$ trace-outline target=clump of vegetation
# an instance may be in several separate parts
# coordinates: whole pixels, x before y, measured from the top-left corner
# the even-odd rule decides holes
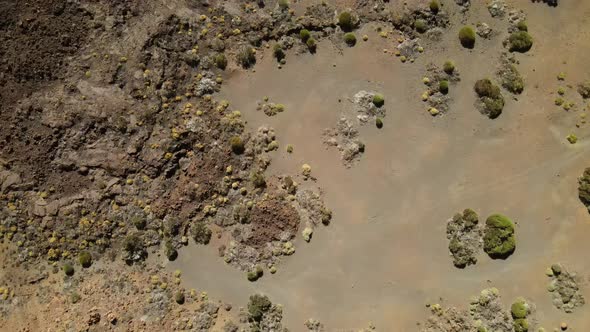
[[[514,321],[513,325],[515,332],[527,332],[529,329],[529,324],[526,318],[529,314],[530,309],[528,304],[523,298],[519,298],[512,304],[511,309],[511,314]]]
[[[248,310],[249,316],[253,321],[258,322],[262,319],[263,315],[271,308],[272,304],[268,297],[264,295],[257,294],[250,296],[249,301],[247,306]]]
[[[383,95],[379,94],[375,94],[373,97],[373,104],[377,107],[382,107],[384,104],[384,99]]]
[[[521,94],[524,89],[524,80],[517,69],[513,64],[508,64],[503,67],[500,73],[502,80],[502,86],[510,92],[516,94]]]
[[[288,0],[279,0],[278,3],[278,5],[281,10],[285,10],[289,8],[290,4]]]
[[[500,91],[500,88],[494,84],[488,79],[481,79],[476,82],[474,87],[476,92],[480,99],[483,104],[483,111],[489,118],[494,119],[498,117],[502,112],[504,105],[504,99]]]
[[[307,42],[307,41],[311,36],[311,34],[309,30],[305,29],[301,29],[300,32],[300,38],[301,38],[303,42]]]
[[[578,189],[578,194],[579,198],[584,205],[588,208],[588,209],[590,213],[590,167],[589,167],[584,170],[583,176],[578,179],[579,186]]]
[[[563,98],[559,97],[557,97],[554,102],[556,106],[560,106],[564,104],[564,102],[565,102]]]
[[[178,256],[178,252],[173,246],[171,242],[172,241],[166,241],[165,246],[165,254],[169,261],[175,261]]]
[[[590,80],[588,80],[578,85],[578,92],[582,97],[582,98],[586,99],[590,98]]]
[[[514,51],[524,53],[530,50],[533,44],[533,40],[529,33],[525,31],[518,31],[511,34],[508,40],[509,46],[509,50],[514,53]]]
[[[231,149],[235,154],[239,155],[245,152],[245,145],[241,137],[237,136],[232,136],[229,141],[230,143]]]
[[[224,70],[226,69],[227,65],[227,60],[225,56],[225,54],[221,53],[217,53],[214,58],[214,62],[217,68]]]
[[[484,232],[484,250],[492,259],[507,259],[515,250],[514,224],[508,217],[498,214],[493,214],[486,220],[486,224]]]
[[[528,27],[526,21],[522,20],[518,22],[516,26],[519,31],[528,31]]]
[[[139,230],[141,230],[145,229],[146,225],[146,219],[142,216],[138,214],[134,215],[133,215],[130,220],[133,225]]]
[[[454,73],[455,69],[455,65],[452,61],[448,60],[443,64],[443,71],[449,75],[451,75]]]
[[[264,272],[261,266],[257,265],[253,270],[247,272],[247,279],[252,282],[256,281],[262,277],[264,273]]]
[[[251,173],[250,178],[250,179],[252,183],[255,188],[262,188],[266,187],[266,182],[263,173],[259,171],[255,171]]]
[[[438,0],[432,0],[429,5],[429,7],[432,13],[437,14],[440,10],[440,4]]]
[[[139,261],[145,260],[148,254],[143,241],[137,234],[131,234],[124,239],[123,246],[123,258],[128,264],[132,264]]]
[[[205,245],[209,243],[212,235],[212,231],[204,224],[206,223],[199,221],[201,222],[195,222],[191,228],[192,237],[197,244],[201,244]]]
[[[176,303],[181,304],[181,305],[185,303],[185,296],[183,292],[181,291],[177,291],[174,296],[175,300]]]
[[[356,44],[356,37],[354,33],[350,32],[344,34],[344,40],[347,45],[352,47],[353,46]]]
[[[474,47],[475,43],[476,36],[475,32],[472,27],[468,26],[464,26],[459,32],[459,39],[463,47],[471,49]]]
[[[285,53],[281,45],[282,44],[276,43],[273,47],[273,55],[279,62],[285,58]]]
[[[564,72],[560,72],[559,74],[558,72],[557,79],[560,81],[564,81],[566,77],[566,73]]]
[[[376,118],[376,126],[379,130],[380,129],[383,127],[383,122],[381,118]]]
[[[238,63],[244,68],[248,68],[254,65],[256,62],[255,50],[249,45],[243,45],[239,50],[237,56]]]
[[[574,144],[577,143],[578,139],[576,135],[572,133],[573,134],[569,134],[566,138],[570,144]]]
[[[79,257],[78,256],[80,265],[84,268],[89,268],[92,264],[92,257],[90,253],[86,251],[82,251],[84,252],[80,252]]]
[[[308,40],[307,38],[306,44],[308,48],[311,53],[315,53],[317,49],[317,44],[316,40],[312,37],[311,36]]]
[[[338,19],[338,24],[342,30],[346,32],[351,31],[353,30],[354,26],[353,17],[351,13],[347,11],[344,11],[339,14]]]
[[[70,300],[72,304],[76,304],[77,303],[81,300],[81,296],[76,292],[74,290],[70,296]]]
[[[441,80],[439,83],[439,91],[443,94],[448,94],[449,90],[449,82],[446,80]]]
[[[73,266],[69,263],[65,263],[62,268],[66,276],[73,276],[75,271]]]
[[[422,33],[426,32],[428,29],[428,27],[426,21],[422,19],[417,19],[414,23],[414,27],[417,32]]]

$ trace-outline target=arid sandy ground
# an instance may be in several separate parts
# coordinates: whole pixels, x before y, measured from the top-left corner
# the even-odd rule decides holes
[[[297,255],[280,267],[277,275],[252,285],[214,260],[199,261],[206,250],[183,256],[178,264],[195,284],[205,284],[207,289],[236,299],[257,290],[265,292],[285,306],[287,325],[298,331],[305,319],[313,316],[333,328],[364,327],[371,321],[380,329],[395,331],[412,331],[425,315],[424,303],[442,300],[444,304],[465,306],[469,297],[490,286],[499,288],[507,305],[518,296],[526,296],[536,302],[540,326],[553,327],[566,319],[574,329],[582,331],[590,325],[588,308],[566,315],[554,308],[546,290],[547,279],[543,272],[551,262],[559,261],[576,270],[588,280],[590,271],[586,255],[590,245],[585,239],[590,229],[590,216],[577,197],[577,179],[590,160],[588,143],[582,138],[579,144],[571,145],[564,138],[571,132],[585,137],[586,128],[574,128],[580,114],[565,112],[553,104],[559,84],[556,77],[559,72],[567,73],[567,81],[577,82],[586,79],[590,58],[581,55],[590,52],[588,15],[590,4],[581,1],[565,2],[556,8],[521,1],[512,3],[527,13],[530,32],[536,36],[534,49],[518,58],[527,87],[517,101],[509,100],[501,117],[495,120],[486,119],[473,108],[472,82],[493,73],[501,37],[485,41],[471,52],[455,47],[455,33],[448,33],[440,46],[428,50],[412,65],[403,64],[381,50],[396,44],[390,39],[384,40],[368,26],[358,34],[368,34],[370,39],[340,54],[327,44],[319,46],[317,55],[289,57],[287,65],[279,70],[269,54],[257,67],[255,73],[239,73],[230,79],[221,94],[244,113],[253,128],[266,123],[276,128],[281,145],[293,144],[296,150],[292,155],[280,150],[271,170],[277,173],[296,172],[303,162],[311,165],[337,221],[329,231],[315,234],[311,244],[299,244]],[[446,219],[466,207],[474,208],[484,216],[497,212],[512,216],[517,223],[517,252],[507,261],[493,261],[481,255],[477,265],[463,270],[456,269],[450,264],[444,232]],[[320,144],[322,130],[333,125],[350,97],[360,90],[375,90],[386,96],[387,113],[382,131],[368,125],[360,131],[367,150],[359,163],[349,170],[341,165],[338,153]],[[424,66],[429,62],[441,62],[448,58],[454,60],[461,73],[461,81],[453,90],[454,101],[448,114],[433,119],[419,100]],[[466,18],[456,14],[452,20],[456,25],[460,19],[471,24],[483,21],[496,27],[481,1],[475,1]],[[256,102],[264,97],[285,104],[287,111],[271,118],[255,110]]]
[[[293,242],[297,253],[278,261],[276,274],[267,273],[257,282],[248,281],[244,272],[220,258],[218,246],[228,243],[229,232],[215,226],[210,245],[176,243],[180,253],[176,261],[168,261],[159,245],[150,248],[146,265],[126,266],[108,252],[87,271],[78,267],[72,280],[42,264],[41,272],[28,271],[11,262],[12,245],[4,244],[0,281],[17,285],[13,303],[0,303],[9,315],[0,317],[1,331],[114,330],[222,330],[226,320],[239,321],[239,307],[245,307],[250,294],[263,293],[284,307],[283,325],[294,331],[307,331],[303,323],[310,318],[319,319],[329,331],[352,331],[373,326],[379,331],[419,331],[431,311],[424,305],[436,303],[465,308],[472,296],[489,287],[497,287],[507,308],[517,296],[524,296],[536,305],[535,321],[549,331],[567,321],[570,331],[590,330],[590,310],[588,304],[567,315],[553,306],[547,288],[546,268],[557,261],[582,276],[582,294],[590,300],[590,267],[586,253],[590,252],[590,215],[578,197],[578,178],[590,164],[587,124],[576,127],[588,106],[575,91],[575,85],[590,78],[590,3],[582,0],[562,1],[558,7],[527,1],[507,0],[508,4],[524,11],[535,46],[525,54],[517,54],[518,68],[525,80],[525,91],[515,98],[504,90],[506,102],[502,115],[493,121],[475,110],[474,81],[495,75],[508,22],[490,16],[484,0],[473,0],[470,10],[462,15],[453,0],[442,1],[450,15],[450,24],[439,42],[424,42],[424,52],[412,63],[402,63],[392,52],[398,44],[395,32],[383,39],[375,29],[384,23],[372,22],[355,31],[358,39],[355,47],[344,47],[326,38],[320,41],[315,54],[287,52],[286,64],[279,69],[270,47],[257,50],[257,64],[246,71],[232,62],[222,74],[223,83],[213,99],[229,101],[232,110],[239,110],[249,133],[266,124],[276,130],[279,150],[267,153],[273,159],[266,173],[272,195],[279,175],[300,174],[303,163],[311,166],[314,180],[300,182],[300,189],[321,188],[323,201],[333,212],[330,226],[317,228],[310,243],[303,241],[300,227]],[[506,260],[491,260],[482,251],[476,265],[459,270],[453,266],[446,237],[446,220],[467,207],[476,210],[482,218],[494,213],[503,213],[516,221],[516,252]],[[382,130],[370,122],[358,130],[367,150],[349,167],[344,166],[338,151],[323,144],[325,129],[333,127],[343,113],[353,114],[351,99],[359,90],[382,92],[387,111]],[[205,9],[180,0],[141,9],[137,18],[120,32],[124,39],[114,39],[108,52],[119,54],[144,52],[146,38],[154,36],[166,38],[166,33],[157,34],[156,23],[173,14],[193,16]],[[422,79],[430,62],[439,66],[450,58],[456,65],[462,80],[451,86],[449,112],[432,117],[420,98],[425,89]],[[169,187],[173,194],[152,199],[168,209],[174,214],[175,203],[191,218],[195,217],[184,195],[192,178],[208,181],[202,169],[214,169],[211,184],[226,175],[226,163],[218,169],[213,158],[192,173],[160,178],[152,188]],[[92,66],[92,77],[81,78],[79,85],[97,109],[118,110],[121,99],[133,108],[147,107],[144,101],[131,102],[124,87],[111,95],[103,78],[111,73]],[[463,24],[475,25],[479,22],[487,22],[498,34],[487,40],[479,38],[473,51],[460,47],[456,34]],[[74,193],[94,184],[75,170],[66,176],[49,172],[47,184]],[[255,108],[265,96],[285,106],[285,111],[270,118]],[[554,104],[558,87],[567,87],[565,96],[579,106],[567,112]],[[210,327],[198,328],[210,299],[220,310]],[[316,0],[307,0],[290,4],[298,16]],[[219,162],[239,162],[225,144]],[[186,304],[177,305],[173,298],[179,290],[187,294]],[[82,76],[87,67],[76,62],[69,71]],[[33,157],[30,168],[43,173],[45,165]],[[130,72],[115,79],[132,81],[132,76],[142,77],[142,71]],[[224,2],[227,12],[237,12],[240,2]],[[353,1],[326,1],[339,8],[355,5]],[[87,323],[98,310],[102,313],[102,323]],[[181,126],[174,117],[159,119],[167,125]],[[565,136],[574,132],[580,141],[570,145]],[[70,303],[74,291],[83,296],[77,305]],[[135,69],[136,59],[130,56],[126,66]],[[265,196],[253,189],[252,201]],[[102,94],[119,96],[105,103]],[[560,72],[566,73],[565,81],[556,80]],[[295,148],[291,154],[285,150],[289,143]],[[105,163],[119,158],[114,152]],[[204,141],[216,145],[200,137],[189,144]],[[186,226],[177,237],[188,235]],[[116,316],[121,325],[108,321]],[[159,130],[167,137],[169,128]]]

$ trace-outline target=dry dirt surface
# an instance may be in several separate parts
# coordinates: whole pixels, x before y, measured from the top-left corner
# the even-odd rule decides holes
[[[0,331],[486,331],[589,330],[587,253],[590,218],[587,207],[588,153],[586,116],[589,96],[590,4],[580,1],[428,1],[206,0],[138,1],[96,0],[0,1]],[[481,216],[501,214],[512,218],[510,241],[516,240],[509,257],[493,259],[481,254],[483,220],[470,210],[444,221],[468,205]]]

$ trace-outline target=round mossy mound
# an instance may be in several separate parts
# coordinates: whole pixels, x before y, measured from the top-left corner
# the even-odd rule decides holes
[[[440,10],[440,4],[438,0],[432,0],[429,5],[429,7],[432,13],[437,14]]]
[[[229,141],[231,148],[231,149],[235,154],[239,155],[245,152],[245,146],[243,140],[238,136],[232,136]]]
[[[492,259],[506,259],[515,251],[516,243],[515,245],[514,224],[508,217],[498,214],[493,214],[487,218],[484,233],[484,250]]]
[[[448,60],[449,61],[445,61],[445,62],[443,65],[443,71],[449,75],[451,75],[454,73],[455,69],[455,65],[452,61]]]
[[[383,95],[379,94],[375,94],[373,97],[373,104],[377,107],[382,107],[384,104],[385,103]]]
[[[521,298],[518,298],[511,306],[511,314],[514,319],[523,319],[527,317],[528,313],[528,306],[525,300]]]
[[[352,14],[348,11],[344,11],[339,14],[338,19],[338,24],[343,31],[352,31],[354,27],[354,23]]]
[[[441,80],[439,83],[439,91],[443,94],[448,94],[449,90],[449,82],[446,80]]]
[[[414,23],[414,27],[417,32],[422,33],[426,32],[428,30],[428,26],[425,20],[421,19],[417,19]]]
[[[90,253],[84,251],[79,254],[79,261],[80,265],[84,268],[89,268],[92,264],[92,257],[90,254]]]
[[[344,34],[344,40],[347,45],[351,47],[355,45],[357,40],[355,34],[351,32],[347,32],[349,33]]]
[[[459,32],[459,39],[463,47],[471,49],[475,46],[475,42],[476,36],[475,32],[472,27],[468,26],[464,26]]]
[[[509,45],[509,50],[512,52],[519,52],[524,53],[530,50],[533,44],[533,40],[530,34],[526,31],[518,31],[511,34],[508,41]]]
[[[311,35],[310,31],[306,29],[302,29],[301,31],[300,29],[300,37],[304,43],[305,42],[311,37]]]

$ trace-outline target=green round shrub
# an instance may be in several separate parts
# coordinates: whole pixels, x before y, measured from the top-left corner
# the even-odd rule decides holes
[[[252,282],[256,281],[262,277],[264,273],[262,267],[258,265],[254,269],[248,272],[247,273],[247,279]]]
[[[285,58],[285,54],[283,49],[281,45],[278,43],[276,43],[273,47],[273,56],[279,61],[283,60]]]
[[[300,37],[304,43],[305,42],[311,37],[311,34],[309,30],[305,29],[301,29],[300,32]]]
[[[264,176],[262,172],[256,171],[257,172],[252,172],[250,176],[250,179],[252,183],[255,188],[263,188],[266,186],[266,182]]]
[[[224,70],[226,69],[227,65],[227,60],[224,54],[222,53],[218,53],[214,58],[214,62],[217,68]]]
[[[474,47],[475,43],[476,36],[474,31],[472,27],[468,26],[464,26],[459,32],[459,39],[463,47],[468,48],[470,49]]]
[[[351,13],[347,11],[342,11],[344,12],[341,12],[338,18],[338,24],[343,31],[351,31],[354,27],[353,18]]]
[[[525,319],[515,319],[513,324],[515,332],[528,332],[529,330],[529,324],[527,320]]]
[[[373,104],[377,107],[382,107],[384,104],[384,99],[383,95],[379,94],[375,94],[373,97]]]
[[[481,79],[477,81],[476,82],[474,88],[479,97],[485,97],[496,98],[500,96],[500,88],[492,83],[489,79],[485,78],[486,79]]]
[[[65,274],[65,275],[70,276],[74,275],[74,268],[71,264],[67,263],[65,263],[62,268]]]
[[[256,60],[255,51],[250,45],[243,45],[239,50],[237,56],[238,63],[244,68],[248,68],[255,64]]]
[[[252,320],[259,322],[262,318],[263,314],[271,308],[272,304],[268,297],[264,295],[257,294],[250,296],[249,301],[247,305],[249,315]]]
[[[231,148],[231,149],[235,154],[239,155],[245,152],[245,145],[241,137],[237,136],[232,136],[229,141]]]
[[[526,301],[523,299],[517,299],[511,306],[511,314],[514,320],[515,319],[521,319],[525,318],[528,314],[528,307]]]
[[[447,94],[449,90],[449,82],[446,80],[441,80],[439,83],[439,91],[444,94]]]
[[[288,9],[290,4],[288,0],[279,0],[278,3],[280,9],[284,10]]]
[[[344,40],[347,45],[352,47],[353,46],[356,44],[356,37],[354,33],[350,32],[344,34]]]
[[[417,32],[422,33],[426,32],[428,29],[428,27],[426,21],[422,19],[417,19],[414,23],[414,27]]]
[[[517,52],[524,53],[530,50],[533,44],[533,39],[527,31],[518,31],[511,34],[508,41],[509,45],[509,50],[512,52],[516,51]]]
[[[169,261],[175,261],[178,256],[178,251],[175,249],[170,241],[166,241],[165,246],[165,254]]]
[[[383,122],[381,118],[376,118],[376,126],[379,130],[380,129],[383,127]]]
[[[177,291],[174,296],[175,300],[176,303],[180,304],[184,304],[185,302],[185,296],[183,292],[181,291]]]
[[[195,222],[191,228],[191,233],[195,243],[200,244],[207,245],[210,241],[212,235],[212,231],[206,226],[204,222],[200,221],[199,222]]]
[[[486,224],[484,232],[484,250],[492,259],[505,259],[511,255],[515,250],[514,224],[510,219],[505,216],[498,214],[493,214],[486,220]]]
[[[455,69],[455,65],[452,61],[448,60],[443,64],[443,71],[448,74],[451,75],[454,73]]]
[[[438,0],[432,0],[429,5],[429,7],[432,13],[437,14],[440,10],[440,4]]]
[[[518,30],[523,31],[528,31],[528,27],[526,21],[522,20],[518,22],[516,27],[517,27]]]
[[[92,257],[89,252],[84,251],[82,252],[80,252],[78,258],[79,258],[79,262],[83,268],[89,268],[92,264]]]
[[[315,53],[317,48],[317,44],[316,40],[312,37],[310,37],[306,42],[306,44],[311,53]]]

